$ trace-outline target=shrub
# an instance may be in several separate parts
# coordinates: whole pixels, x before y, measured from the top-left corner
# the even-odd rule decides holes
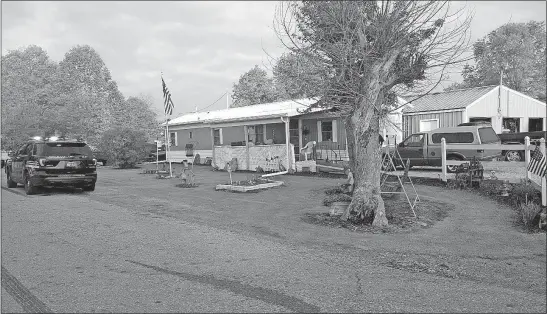
[[[351,202],[352,198],[352,197],[346,194],[333,194],[326,196],[322,203],[326,206],[330,206],[332,203],[337,202]]]
[[[522,203],[532,202],[537,203],[541,203],[541,196],[540,192],[534,187],[530,184],[525,182],[520,182],[522,183],[514,185],[511,194],[514,204],[518,205]]]
[[[542,210],[540,205],[538,204],[533,203],[529,202],[530,203],[521,203],[519,206],[519,213],[523,223],[524,223],[525,227],[530,230],[537,226],[538,219],[540,214]]]
[[[126,128],[114,128],[104,132],[100,140],[99,146],[101,151],[106,155],[108,159],[113,161],[114,165],[122,169],[135,167],[137,163],[147,157],[147,153],[145,145],[147,137],[145,132]]]

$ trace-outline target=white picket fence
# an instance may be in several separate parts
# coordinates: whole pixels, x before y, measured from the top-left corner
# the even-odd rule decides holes
[[[525,137],[525,144],[516,145],[508,144],[485,144],[481,145],[480,149],[515,150],[525,150],[525,160],[523,172],[525,175],[526,179],[531,179],[531,173],[527,170],[530,159],[530,151],[534,150],[536,146],[530,144],[530,140],[529,137]],[[445,182],[447,182],[447,165],[459,165],[463,163],[469,162],[469,160],[459,161],[461,160],[447,160],[447,149],[471,149],[469,150],[477,149],[477,145],[465,145],[460,144],[454,145],[446,144],[445,138],[441,138],[441,143],[442,174],[441,178]],[[547,184],[545,176],[541,178],[541,186],[532,181],[533,184],[541,191],[542,197],[542,205],[547,207]],[[540,141],[540,149],[544,156],[546,156],[546,149],[545,140],[543,137]]]

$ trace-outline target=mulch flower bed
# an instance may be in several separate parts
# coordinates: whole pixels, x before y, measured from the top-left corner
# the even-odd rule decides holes
[[[336,228],[345,228],[355,232],[370,233],[401,233],[412,232],[420,229],[429,227],[448,216],[448,212],[454,209],[454,205],[442,202],[427,200],[422,198],[415,208],[417,218],[415,218],[405,196],[403,195],[397,195],[391,198],[384,198],[386,214],[389,223],[387,227],[379,228],[371,225],[371,221],[360,222],[344,221],[340,219],[340,216],[330,216],[327,206],[324,213],[307,213],[302,219],[306,222],[319,225]],[[345,200],[349,199],[347,195],[339,194],[340,190],[337,188],[324,191],[327,195],[324,201],[324,205],[329,205],[334,201],[338,201],[339,198]]]

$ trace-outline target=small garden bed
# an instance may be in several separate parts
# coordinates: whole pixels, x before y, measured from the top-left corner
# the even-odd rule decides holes
[[[421,199],[415,209],[418,218],[415,218],[404,195],[398,195],[393,197],[384,199],[386,214],[389,223],[388,227],[380,228],[370,225],[371,221],[367,221],[363,223],[357,223],[350,221],[345,221],[341,220],[339,215],[333,215],[327,209],[325,213],[307,213],[303,219],[306,222],[314,224],[337,228],[345,228],[355,232],[370,233],[402,233],[415,231],[423,228],[427,228],[447,217],[449,211],[453,210],[455,206],[447,203]],[[341,189],[337,187],[325,191],[326,196],[323,202],[324,206],[330,206],[334,204],[346,203],[352,200],[350,196],[343,193]]]
[[[194,183],[193,184],[187,183],[180,183],[182,184],[177,184],[176,187],[183,188],[194,188],[199,186],[198,184]]]
[[[241,181],[235,181],[230,184],[220,184],[216,186],[215,190],[224,190],[234,192],[254,192],[266,189],[280,186],[285,183],[281,181],[275,181],[267,179],[261,178],[254,178],[256,179]]]

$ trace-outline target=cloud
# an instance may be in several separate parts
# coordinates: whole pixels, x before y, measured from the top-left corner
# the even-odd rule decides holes
[[[6,54],[8,50],[35,44],[45,49],[54,61],[60,61],[71,47],[80,44],[89,44],[100,54],[125,97],[148,94],[152,97],[157,113],[162,112],[162,96],[160,74],[162,70],[175,102],[175,115],[194,110],[196,105],[201,108],[206,107],[232,87],[242,74],[256,65],[270,67],[268,57],[263,49],[276,58],[285,51],[273,31],[273,21],[277,2],[211,1],[115,1],[39,2],[2,2],[2,53]],[[509,20],[511,14],[514,22],[530,19],[545,20],[545,2],[466,2],[476,12],[472,27],[474,40],[485,35]],[[225,108],[225,101],[219,101],[211,110]]]

